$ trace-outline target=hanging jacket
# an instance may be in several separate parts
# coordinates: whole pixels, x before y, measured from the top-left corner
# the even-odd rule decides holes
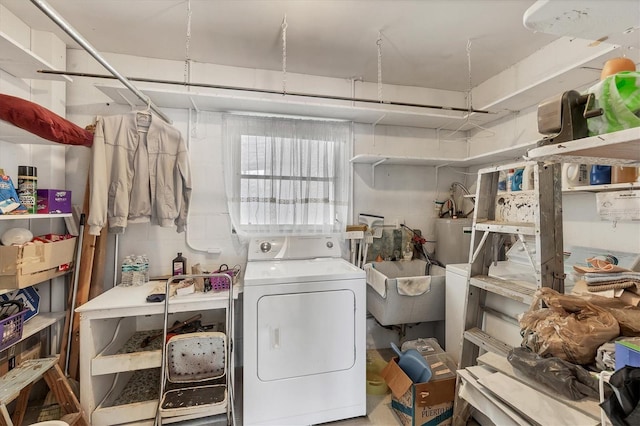
[[[184,232],[191,194],[191,182],[188,152],[181,134],[178,130],[157,117],[133,111],[123,115],[97,117],[90,167],[90,210],[87,223],[90,235],[99,235],[102,228],[108,223],[110,232],[123,232],[128,223],[149,222],[165,227],[177,225],[177,232]],[[145,118],[150,121],[148,129],[141,124]]]

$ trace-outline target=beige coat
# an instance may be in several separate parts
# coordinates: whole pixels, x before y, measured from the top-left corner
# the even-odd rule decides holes
[[[166,227],[176,225],[178,232],[184,232],[191,194],[191,182],[188,152],[181,134],[178,130],[155,116],[143,115],[135,111],[124,115],[97,117],[96,127],[92,151],[90,174],[90,212],[88,222],[90,235],[99,235],[102,228],[108,223],[111,232],[123,232],[128,223],[149,222]],[[142,121],[151,116],[151,121],[146,132]]]

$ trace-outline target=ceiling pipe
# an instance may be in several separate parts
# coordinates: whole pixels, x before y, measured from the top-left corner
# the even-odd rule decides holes
[[[95,59],[126,87],[133,93],[160,117],[171,125],[172,122],[154,103],[130,82],[127,78],[122,75],[106,61],[88,41],[81,35],[55,10],[43,0],[31,0],[31,2],[43,12],[65,32],[91,55]]]
[[[370,99],[366,99],[351,97],[313,94],[287,91],[286,93],[275,90],[239,87],[201,83],[189,83],[180,81],[144,78],[127,77],[131,81],[162,84],[168,84],[185,86],[190,87],[198,87],[259,93],[275,94],[285,96],[294,96],[343,101],[369,103],[383,105],[391,105],[408,107],[425,108],[460,112],[473,113],[493,114],[493,112],[486,110],[481,110],[457,107],[452,107],[391,101],[381,101]],[[52,70],[38,70],[39,73],[83,77],[112,79],[117,78],[112,76],[99,74]],[[41,1],[39,0],[30,0],[33,1]],[[146,97],[144,101],[146,104]]]

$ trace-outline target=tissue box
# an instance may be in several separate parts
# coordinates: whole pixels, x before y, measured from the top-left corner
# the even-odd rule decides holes
[[[392,400],[391,405],[402,424],[406,426],[416,426],[428,424],[435,426],[451,425],[452,422],[456,380],[454,362],[447,353],[426,356],[425,358],[431,367],[433,375],[429,382],[421,383],[413,383],[411,380],[397,364],[397,358],[392,359],[387,365],[381,374],[392,392]]]
[[[71,191],[67,190],[45,189],[37,189],[37,214],[50,214],[70,213],[72,212],[71,201]]]

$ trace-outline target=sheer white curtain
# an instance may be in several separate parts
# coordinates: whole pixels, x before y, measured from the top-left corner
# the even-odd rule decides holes
[[[351,151],[352,123],[344,122],[235,115],[228,114],[223,117],[223,141],[225,160],[225,185],[231,220],[235,230],[240,236],[294,234],[330,234],[344,231],[348,212],[349,175],[349,155]]]

